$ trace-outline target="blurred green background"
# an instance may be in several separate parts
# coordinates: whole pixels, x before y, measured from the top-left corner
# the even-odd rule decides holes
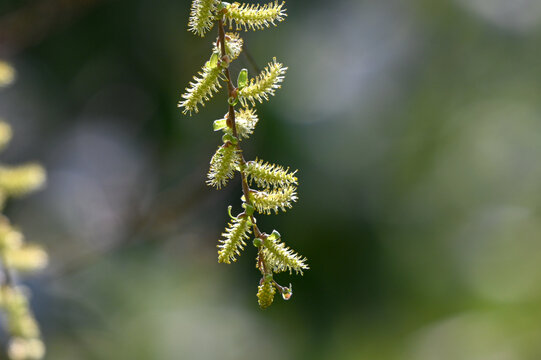
[[[270,102],[258,107],[261,121],[245,150],[247,158],[258,157],[300,170],[299,202],[286,214],[258,218],[264,232],[277,229],[291,247],[308,257],[311,269],[302,276],[278,275],[279,283],[293,283],[294,297],[287,303],[278,298],[269,310],[258,310],[256,297],[258,274],[254,267],[255,249],[249,247],[234,266],[217,264],[216,243],[226,223],[229,203],[239,210],[240,185],[238,178],[220,192],[203,185],[209,160],[221,138],[212,131],[212,122],[227,111],[223,91],[194,117],[183,116],[176,105],[185,87],[209,56],[215,30],[203,40],[187,32],[190,1],[154,0],[1,0],[0,5],[0,56],[18,70],[15,85],[0,91],[0,115],[14,127],[14,139],[1,160],[12,164],[34,159],[43,163],[49,172],[47,189],[9,205],[6,214],[24,231],[28,239],[46,245],[51,257],[49,269],[41,275],[21,279],[32,290],[32,306],[42,327],[50,359],[214,359],[541,360],[541,10],[540,0],[386,0],[288,1],[288,18],[276,28],[243,34],[248,50],[260,68],[275,56],[289,68],[283,87]],[[251,64],[242,56],[232,66],[233,76]]]

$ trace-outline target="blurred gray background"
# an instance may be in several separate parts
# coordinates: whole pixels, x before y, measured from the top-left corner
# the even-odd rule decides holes
[[[183,116],[176,105],[185,87],[209,56],[216,28],[202,40],[187,31],[190,2],[166,0],[2,0],[0,7],[0,55],[17,69],[17,79],[13,87],[0,90],[0,116],[14,126],[14,140],[1,159],[7,164],[37,159],[48,169],[48,186],[41,192],[9,204],[7,214],[31,240],[45,245],[52,259],[44,274],[21,279],[32,290],[32,306],[42,327],[50,359],[209,359],[540,360],[541,356],[541,84],[541,0],[389,0],[289,1],[287,21],[270,30],[242,33],[247,49],[260,68],[275,56],[289,68],[283,87],[270,102],[258,107],[261,122],[246,146],[244,154],[299,169],[299,202],[286,214],[259,217],[260,227],[268,232],[277,229],[287,244],[308,258],[311,269],[302,276],[279,275],[278,282],[293,284],[294,296],[288,303],[278,298],[270,309],[261,312],[256,303],[258,273],[254,267],[255,249],[249,246],[235,265],[217,264],[216,244],[228,218],[227,205],[240,209],[240,183],[237,179],[220,192],[204,186],[208,162],[220,140],[211,125],[227,111],[223,91],[193,117]],[[245,66],[254,74],[245,56],[231,65],[233,77]]]

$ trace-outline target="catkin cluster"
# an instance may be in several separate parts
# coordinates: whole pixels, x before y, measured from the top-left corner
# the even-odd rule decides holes
[[[250,137],[259,121],[255,108],[256,103],[266,101],[281,87],[287,68],[273,58],[261,73],[250,79],[246,69],[240,70],[235,87],[229,69],[229,64],[241,54],[243,42],[236,30],[260,30],[283,21],[286,16],[284,2],[275,1],[264,5],[229,3],[213,0],[193,0],[188,27],[195,34],[202,36],[218,24],[218,36],[209,59],[186,89],[179,104],[184,114],[198,113],[199,108],[224,86],[228,89],[228,111],[223,118],[214,121],[213,129],[223,133],[222,143],[211,158],[207,184],[219,189],[225,186],[236,174],[240,174],[242,185],[242,212],[235,216],[231,214],[233,207],[229,207],[230,222],[223,233],[218,246],[218,262],[230,264],[235,261],[245,247],[247,241],[253,233],[253,244],[258,250],[256,265],[262,275],[257,292],[258,302],[261,308],[266,308],[272,304],[276,291],[280,292],[286,301],[292,296],[292,288],[279,285],[273,278],[273,274],[285,271],[299,273],[308,268],[305,258],[296,253],[282,242],[280,234],[275,230],[268,234],[261,231],[256,224],[256,214],[270,214],[288,210],[297,199],[298,180],[295,171],[259,159],[246,161],[241,146],[241,141]],[[231,32],[225,33],[224,24],[229,24]]]
[[[7,352],[10,360],[37,360],[42,359],[45,353],[45,348],[41,339],[40,330],[29,306],[28,298],[29,290],[16,283],[15,276],[19,273],[38,271],[46,266],[48,259],[47,253],[39,245],[26,243],[21,232],[11,224],[7,218],[0,213],[0,263],[1,267],[0,302],[0,312],[2,312],[5,323],[5,332],[10,336]],[[0,164],[0,212],[8,198],[21,196],[36,190],[43,186],[46,177],[44,169],[38,164],[29,164],[17,166],[9,166]],[[9,85],[15,77],[15,72],[7,63],[0,61],[0,88]],[[6,123],[0,120],[0,151],[9,143],[12,134],[11,127]]]

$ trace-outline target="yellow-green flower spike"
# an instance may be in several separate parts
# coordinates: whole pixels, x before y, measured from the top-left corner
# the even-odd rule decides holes
[[[184,108],[182,113],[187,114],[188,112],[191,116],[192,111],[198,112],[198,105],[200,104],[204,107],[204,101],[208,101],[214,94],[218,92],[221,87],[219,79],[223,71],[223,67],[216,65],[212,67],[211,62],[209,59],[198,74],[200,76],[194,76],[193,81],[189,83],[189,87],[186,88],[185,93],[181,95],[184,100],[178,103],[178,107]]]
[[[264,241],[263,245],[264,249],[263,251],[265,259],[272,265],[274,272],[279,272],[288,271],[291,273],[293,269],[297,273],[303,274],[302,270],[309,269],[305,258],[297,254],[291,249],[281,242],[279,237],[276,237],[270,234]]]
[[[277,62],[275,57],[273,61],[269,63],[257,77],[251,79],[249,84],[243,88],[239,90],[239,98],[243,106],[247,106],[248,100],[254,107],[256,99],[261,103],[265,100],[269,101],[269,96],[273,96],[275,94],[275,90],[280,88],[286,73],[287,67],[284,67],[283,64]]]
[[[238,139],[241,140],[243,138],[247,139],[253,132],[259,120],[257,115],[255,109],[243,108],[238,111],[235,111],[235,120],[237,131]],[[223,130],[226,134],[232,134],[232,128],[227,126],[227,121],[228,113],[224,114],[224,118],[214,121],[213,126],[215,131]]]
[[[236,122],[237,132],[240,137],[248,139],[253,132],[259,120],[257,115],[255,109],[245,108],[235,112],[236,116]]]
[[[0,166],[0,191],[1,191],[10,196],[20,196],[41,188],[44,184],[46,180],[46,175],[42,166],[37,164],[29,164],[13,167],[8,167]]]
[[[280,210],[285,211],[293,206],[291,204],[297,200],[296,189],[294,186],[290,185],[271,190],[257,191],[253,191],[249,194],[253,205],[260,214],[270,214],[273,210],[276,214]]]
[[[265,279],[262,284],[259,285],[257,295],[259,305],[261,309],[265,309],[269,307],[273,302],[276,290],[271,277],[271,280]]]
[[[248,239],[251,232],[250,226],[252,225],[247,215],[240,218],[234,218],[228,225],[225,232],[221,235],[225,238],[219,242],[218,261],[221,263],[225,263],[230,264],[232,260],[233,262],[236,261],[236,256],[240,255],[240,251],[243,250],[246,245],[245,240]]]
[[[250,182],[254,181],[259,187],[268,188],[271,186],[284,186],[292,184],[297,185],[298,180],[295,176],[296,170],[293,172],[289,172],[289,169],[285,169],[280,166],[263,162],[263,160],[248,161],[244,170]]]
[[[219,189],[223,186],[226,186],[229,180],[234,177],[234,172],[239,165],[240,161],[240,155],[236,147],[231,142],[219,147],[211,160],[207,183],[209,185]]]
[[[259,30],[272,25],[276,26],[276,23],[283,21],[286,16],[285,2],[279,3],[275,1],[262,6],[258,4],[241,4],[237,2],[230,4],[226,7],[227,11],[225,15],[231,29],[236,22],[236,29],[239,30],[243,28],[246,32],[248,29],[255,30]]]
[[[190,16],[188,25],[189,31],[190,31],[202,37],[207,31],[211,30],[214,25],[214,18],[217,7],[220,1],[214,0],[193,0],[192,2]]]
[[[235,33],[226,33],[225,36],[225,43],[226,53],[229,57],[229,61],[232,61],[238,58],[238,57],[242,51],[243,43],[243,39],[239,37],[239,35]],[[213,43],[215,53],[220,54],[222,49],[219,47],[217,42]]]

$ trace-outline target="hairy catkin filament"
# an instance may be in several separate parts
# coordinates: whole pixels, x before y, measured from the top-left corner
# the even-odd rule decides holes
[[[297,254],[278,239],[273,239],[272,237],[268,237],[263,244],[264,246],[263,253],[265,257],[272,266],[274,272],[288,271],[291,273],[293,269],[297,273],[303,274],[301,270],[308,269],[308,265],[306,263],[306,259]]]
[[[248,29],[257,30],[276,25],[276,22],[282,22],[286,16],[285,2],[279,3],[276,1],[264,5],[254,4],[241,4],[236,2],[227,6],[226,18],[229,22],[230,28],[233,28],[233,23],[236,23],[236,29],[239,30],[243,28],[247,31]]]
[[[217,65],[213,66],[209,60],[203,67],[201,71],[193,79],[193,81],[189,83],[189,87],[186,88],[186,92],[181,96],[184,100],[179,102],[178,106],[183,108],[183,113],[185,114],[193,112],[198,113],[198,105],[204,106],[204,102],[210,100],[215,92],[216,94],[221,86],[219,79],[223,71],[223,68]]]
[[[257,294],[258,302],[259,306],[263,309],[268,308],[273,302],[276,290],[276,289],[271,279],[270,280],[266,280],[261,284],[259,285]]]
[[[220,2],[216,0],[194,0],[192,3],[189,22],[188,25],[189,31],[193,32],[199,36],[203,37],[207,31],[211,30],[214,25],[213,15],[216,11],[217,7]]]
[[[249,101],[254,107],[257,100],[261,103],[265,100],[269,101],[269,96],[273,96],[275,94],[275,90],[280,88],[284,78],[287,68],[283,66],[283,64],[277,62],[275,57],[273,61],[268,64],[256,78],[252,78],[247,86],[239,90],[239,99],[243,106],[247,106]]]
[[[228,181],[234,176],[234,172],[240,163],[240,154],[236,146],[230,143],[226,143],[218,148],[211,160],[207,183],[209,185],[219,189],[223,186],[227,185]]]
[[[238,58],[238,57],[242,51],[243,44],[243,40],[238,34],[234,33],[225,33],[225,43],[226,53],[229,57],[229,60],[232,61]],[[214,54],[215,53],[219,54],[221,51],[218,41],[213,43]]]
[[[285,212],[287,209],[292,207],[292,203],[297,200],[296,189],[294,186],[286,186],[275,189],[259,191],[252,191],[250,194],[250,198],[255,209],[262,214],[269,214],[273,211],[277,213],[281,210]]]
[[[218,255],[218,261],[221,263],[231,263],[231,261],[236,261],[236,256],[240,254],[240,250],[243,250],[246,244],[244,239],[248,239],[249,235],[251,232],[251,223],[247,216],[232,219],[225,231],[222,235],[224,239],[220,241]]]
[[[272,186],[286,186],[292,184],[296,185],[298,180],[295,176],[296,171],[290,172],[277,164],[270,164],[261,160],[247,162],[244,170],[249,180],[255,182],[259,187],[268,188]]]

